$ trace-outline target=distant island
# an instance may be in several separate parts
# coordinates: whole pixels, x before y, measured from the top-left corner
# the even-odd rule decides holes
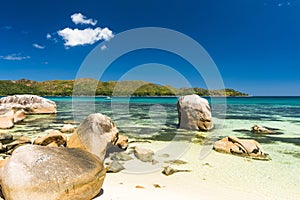
[[[93,79],[84,78],[78,79],[75,83],[75,80],[53,80],[40,82],[31,80],[24,79],[13,81],[15,80],[0,80],[0,96],[4,96],[18,94],[33,94],[41,96],[71,96],[75,93],[73,93],[74,82],[76,86],[76,95],[80,95],[84,96],[93,94],[97,96],[174,96],[192,94],[197,94],[201,96],[247,96],[249,95],[232,89],[209,90],[202,88],[174,88],[173,86],[167,85],[163,86],[148,82],[140,81],[123,81],[119,82],[113,81],[103,82]],[[96,92],[94,88],[94,86],[96,86]]]

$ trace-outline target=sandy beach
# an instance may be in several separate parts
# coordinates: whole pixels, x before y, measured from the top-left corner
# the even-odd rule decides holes
[[[298,175],[300,170],[295,168],[278,171],[277,168],[281,161],[278,157],[270,161],[264,161],[252,160],[236,156],[224,154],[212,151],[206,158],[199,160],[201,145],[197,144],[192,144],[180,159],[189,162],[183,165],[171,165],[177,169],[188,169],[192,172],[179,172],[169,176],[163,175],[160,170],[150,173],[132,173],[125,170],[118,173],[108,173],[104,182],[102,194],[95,199],[115,200],[122,199],[218,199],[291,199],[289,200],[298,199],[300,194],[299,187],[300,179]],[[139,144],[145,147],[153,149],[154,151],[164,147],[168,143],[164,142],[154,141],[150,144]],[[288,180],[284,177],[291,177],[291,173],[295,175],[293,180]],[[156,183],[160,187],[154,187]]]

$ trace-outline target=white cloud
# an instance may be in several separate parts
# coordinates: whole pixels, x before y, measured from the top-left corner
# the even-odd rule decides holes
[[[13,54],[5,56],[0,56],[0,59],[9,60],[13,60],[11,61],[16,60],[23,60],[28,59],[31,57],[29,56],[20,56],[20,54]]]
[[[72,21],[76,24],[90,24],[94,26],[97,24],[97,20],[91,19],[87,19],[86,16],[85,16],[80,13],[76,13],[72,15],[71,16]]]
[[[51,39],[52,38],[51,34],[47,33],[46,37],[47,39]]]
[[[33,47],[34,47],[38,49],[44,49],[45,47],[35,43],[34,42]]]
[[[77,29],[66,28],[62,30],[58,31],[58,35],[62,37],[65,41],[65,46],[69,47],[88,44],[93,44],[99,40],[103,40],[107,41],[114,37],[112,31],[107,28],[100,29],[102,28],[98,27],[94,29],[88,28],[82,30],[75,28]]]

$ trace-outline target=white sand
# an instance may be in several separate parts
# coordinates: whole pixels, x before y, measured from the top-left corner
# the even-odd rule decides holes
[[[274,158],[270,161],[261,161],[251,160],[236,156],[223,154],[212,151],[206,158],[199,160],[201,145],[196,144],[192,144],[182,157],[177,158],[188,162],[187,164],[176,166],[172,164],[172,168],[193,170],[190,172],[181,172],[168,176],[163,175],[160,169],[151,173],[134,173],[129,170],[113,174],[108,173],[103,185],[103,194],[95,199],[106,200],[131,199],[129,200],[142,199],[220,199],[224,200],[241,199],[300,199],[300,169],[296,167],[288,167],[294,165],[286,165],[287,169],[278,171],[279,165],[283,166],[279,159]],[[167,142],[153,142],[150,144],[141,144],[141,146],[157,150],[166,146]],[[153,184],[158,184],[162,188],[155,188]],[[148,163],[139,163],[142,165],[152,165]],[[139,186],[144,188],[135,188]],[[292,179],[287,177],[293,177]]]

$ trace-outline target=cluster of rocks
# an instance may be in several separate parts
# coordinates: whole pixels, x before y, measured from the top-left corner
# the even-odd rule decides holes
[[[265,153],[262,147],[256,140],[250,139],[240,139],[235,136],[228,136],[214,143],[213,148],[215,151],[229,154],[241,156],[259,160],[271,160],[271,158],[269,154]],[[255,124],[250,131],[255,134],[274,134],[275,132],[264,127]]]
[[[89,115],[79,126],[71,136],[68,141],[66,135],[57,130],[50,131],[46,136],[35,139],[32,144],[28,139],[26,145],[18,143],[19,147],[14,149],[12,155],[4,160],[0,161],[0,179],[2,191],[5,199],[37,199],[41,200],[56,199],[66,200],[83,199],[91,199],[99,193],[103,183],[106,173],[106,169],[103,164],[104,155],[109,144],[113,144],[122,148],[126,149],[128,145],[128,138],[118,136],[118,130],[110,118],[104,115],[99,113]],[[3,135],[3,138],[13,139],[10,135]]]
[[[56,113],[56,106],[55,102],[49,100],[35,95],[12,95],[14,96],[9,96],[1,98],[0,101],[0,129],[6,129],[11,128],[15,125],[14,124],[25,119],[27,114],[51,114]]]
[[[12,154],[15,149],[23,145],[27,144],[31,144],[45,146],[50,146],[55,147],[66,146],[67,142],[67,135],[63,134],[65,133],[73,133],[75,130],[74,126],[73,126],[68,124],[63,126],[61,130],[54,130],[52,129],[45,131],[46,135],[42,137],[40,136],[36,138],[33,140],[28,137],[24,136],[14,137],[11,133],[1,132],[0,133],[0,160],[8,157]],[[68,129],[65,128],[67,125]]]
[[[211,110],[209,104],[207,100],[196,95],[188,95],[179,97],[177,105],[178,111],[179,128],[191,130],[209,131],[213,128],[213,124]],[[219,152],[248,157],[255,159],[266,160],[270,160],[270,156],[263,152],[261,145],[257,141],[253,140],[245,140],[239,139],[234,136],[230,136],[222,139],[218,141],[213,145],[213,149]],[[252,132],[258,134],[269,134],[274,132],[264,127],[254,125],[252,128]]]
[[[260,144],[256,141],[251,139],[240,139],[234,136],[230,136],[222,139],[214,143],[213,149],[219,152],[237,155],[247,157],[254,159],[263,160],[271,160],[271,157],[266,153],[264,151]],[[277,134],[281,134],[283,133],[277,131],[280,130],[275,128],[270,128],[255,124],[251,127],[251,133],[259,135]],[[242,129],[241,131],[250,131]]]
[[[107,165],[108,172],[113,173],[117,173],[127,168],[123,165],[125,165],[127,161],[138,160],[139,162],[148,163],[148,165],[156,165],[161,164],[157,167],[162,169],[161,173],[167,176],[171,175],[177,172],[190,172],[190,170],[182,169],[176,169],[172,166],[175,165],[182,165],[187,164],[187,162],[182,160],[176,159],[173,160],[168,158],[171,156],[168,154],[164,154],[159,156],[154,154],[154,151],[148,148],[143,147],[139,146],[135,146],[131,148],[132,150],[125,152],[114,152],[109,155],[110,156],[106,158],[106,160],[105,164]],[[164,158],[159,160],[155,159],[155,155],[157,157]],[[136,164],[140,164],[137,161]]]

